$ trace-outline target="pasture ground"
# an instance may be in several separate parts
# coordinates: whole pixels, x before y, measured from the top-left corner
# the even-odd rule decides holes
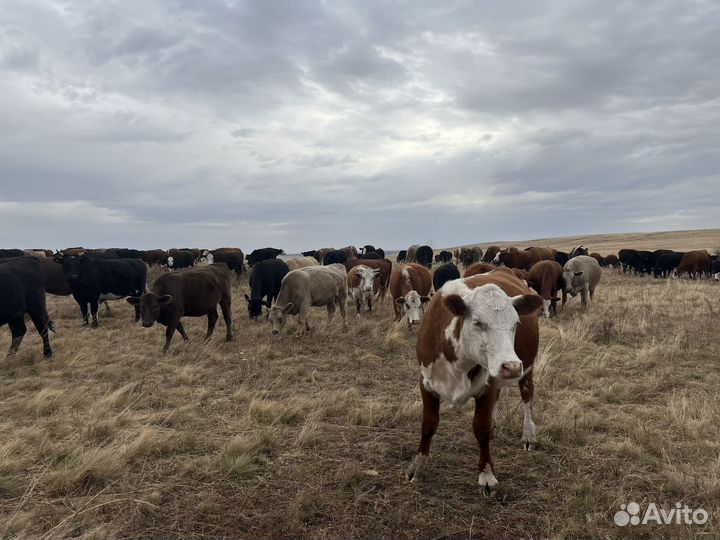
[[[85,537],[407,538],[534,537],[691,537],[720,535],[720,377],[717,332],[720,310],[720,285],[709,280],[655,280],[605,271],[594,302],[586,313],[575,298],[557,318],[541,321],[541,355],[536,368],[535,416],[541,448],[529,454],[520,448],[522,409],[517,388],[503,391],[491,448],[505,500],[483,498],[476,487],[477,447],[471,429],[472,401],[459,413],[442,408],[440,428],[434,440],[427,476],[422,484],[408,484],[403,475],[419,441],[420,405],[413,331],[393,325],[389,300],[379,311],[356,320],[354,310],[349,310],[349,330],[343,333],[338,317],[324,329],[324,309],[312,314],[316,330],[312,336],[271,338],[268,324],[249,321],[243,297],[248,285],[243,279],[234,290],[235,343],[225,343],[221,317],[212,343],[202,343],[205,319],[189,319],[184,323],[193,342],[185,345],[176,334],[170,353],[161,355],[164,330],[135,326],[129,305],[117,302],[96,331],[82,327],[78,308],[71,298],[49,298],[49,310],[56,325],[53,361],[43,361],[38,334],[31,330],[16,357],[2,361],[0,374],[0,536],[28,538]],[[673,506],[678,501],[710,512],[710,521],[703,527],[692,525],[617,527],[612,519],[620,504],[632,501]],[[9,346],[7,326],[0,331],[0,344]]]

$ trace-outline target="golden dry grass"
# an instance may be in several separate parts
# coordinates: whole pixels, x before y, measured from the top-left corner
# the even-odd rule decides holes
[[[503,391],[492,448],[498,477],[508,496],[504,502],[482,498],[476,487],[477,449],[471,430],[471,403],[461,412],[443,410],[425,482],[408,484],[403,474],[418,442],[420,405],[413,332],[393,325],[389,301],[377,313],[357,319],[350,309],[350,330],[342,332],[338,319],[324,329],[324,309],[313,313],[314,335],[272,339],[267,324],[248,321],[243,296],[248,284],[243,280],[234,290],[235,343],[225,343],[221,319],[212,343],[202,344],[205,320],[189,319],[184,323],[193,342],[186,345],[176,336],[169,354],[160,354],[164,338],[161,328],[143,329],[133,323],[130,306],[114,302],[112,317],[102,316],[98,331],[81,327],[78,308],[70,298],[50,298],[49,309],[58,329],[53,339],[56,356],[50,363],[42,359],[39,336],[30,331],[17,356],[3,361],[0,391],[0,536],[25,538],[172,537],[326,538],[385,537],[690,537],[720,535],[720,448],[719,359],[717,336],[720,285],[708,280],[657,280],[606,272],[589,312],[582,311],[576,298],[558,318],[541,321],[541,356],[536,369],[535,417],[541,448],[528,454],[520,448],[522,409],[518,390]],[[673,504],[678,501],[706,509],[712,516],[708,525],[618,528],[611,519],[620,504],[631,501]],[[9,332],[1,329],[0,344],[9,345]]]

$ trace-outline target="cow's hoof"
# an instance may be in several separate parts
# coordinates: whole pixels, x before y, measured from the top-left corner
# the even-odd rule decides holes
[[[406,470],[406,479],[411,482],[418,482],[422,480],[423,475],[426,463],[428,458],[420,454],[417,454],[410,464]]]
[[[44,351],[43,354],[44,358],[48,360],[51,360],[54,355],[53,351],[51,350],[47,351]]]
[[[487,464],[484,469],[479,475],[478,480],[478,485],[483,496],[490,497],[495,495],[499,484],[492,470],[491,466]]]
[[[88,326],[89,322],[88,324],[88,321],[84,321],[82,324],[82,326]]]
[[[522,446],[525,451],[533,451],[537,449],[538,445],[537,441],[522,440]]]
[[[91,323],[91,328],[94,329],[100,328],[99,327],[98,323],[93,323],[92,325]]]

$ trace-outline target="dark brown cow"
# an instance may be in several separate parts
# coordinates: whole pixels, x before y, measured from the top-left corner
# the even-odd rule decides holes
[[[690,278],[694,279],[700,277],[704,274],[709,273],[710,269],[710,256],[708,252],[704,250],[693,250],[685,253],[678,266],[676,272],[677,277],[681,277],[683,274],[687,273]]]
[[[497,268],[495,266],[489,263],[483,262],[478,262],[469,266],[464,273],[462,277],[470,277],[479,274],[489,272]]]
[[[525,270],[529,270],[533,263],[533,254],[527,251],[509,251],[514,248],[508,248],[508,251],[499,252],[496,257],[497,262],[509,268],[517,268]]]
[[[562,299],[563,307],[567,300],[567,294],[565,288],[565,282],[563,276],[563,268],[558,262],[544,260],[538,262],[532,267],[528,273],[527,281],[528,285],[540,294],[543,300],[543,312],[544,316],[549,318],[552,312],[557,315],[556,302],[561,299],[557,297],[558,291],[562,291]]]
[[[429,296],[432,288],[432,274],[423,266],[412,262],[398,267],[392,272],[390,283],[390,290],[393,300],[396,321],[400,320],[404,312],[408,322],[412,325],[419,323],[424,310],[424,304],[430,300]]]
[[[554,260],[556,250],[552,248],[534,247],[528,247],[525,251],[531,254],[531,264],[530,268],[536,263],[542,260]]]
[[[62,264],[58,263],[52,258],[39,259],[44,278],[44,284],[46,293],[59,296],[69,296],[72,292],[70,285],[65,275]]]
[[[196,317],[207,316],[208,324],[205,340],[209,342],[218,319],[217,307],[219,303],[226,326],[226,341],[233,340],[231,314],[231,274],[227,266],[221,262],[204,266],[192,267],[161,275],[152,285],[149,291],[140,296],[133,296],[126,299],[131,305],[140,306],[143,327],[150,327],[157,321],[166,326],[166,341],[162,352],[168,351],[173,334],[178,330],[185,341],[190,341],[180,319],[184,316]]]
[[[412,481],[419,479],[427,463],[431,441],[439,423],[440,402],[445,401],[458,410],[471,398],[475,399],[473,430],[479,445],[479,484],[486,495],[493,493],[498,485],[490,453],[490,441],[493,430],[493,413],[502,385],[519,384],[525,415],[521,441],[525,449],[533,449],[537,442],[535,425],[532,419],[532,402],[534,391],[532,368],[539,348],[539,332],[537,314],[542,306],[542,299],[533,293],[519,280],[505,272],[497,271],[449,282],[431,301],[418,332],[417,354],[421,372],[420,389],[423,404],[421,437],[417,453],[407,471],[407,478]]]
[[[611,254],[604,257],[604,267],[620,268],[619,261],[617,255]]]
[[[162,264],[161,263],[166,253],[161,249],[154,249],[152,250],[147,250],[142,252],[142,260],[151,266]]]
[[[601,267],[605,267],[605,258],[597,252],[593,252],[589,254],[589,256],[595,259]]]
[[[497,254],[501,251],[501,247],[494,245],[488,247],[485,253],[481,259],[481,262],[492,262],[495,258]]]
[[[377,278],[379,286],[379,295],[380,299],[384,299],[388,290],[392,271],[392,262],[386,259],[354,259],[343,263],[348,273],[353,268],[361,264],[374,269],[379,269],[380,273]]]

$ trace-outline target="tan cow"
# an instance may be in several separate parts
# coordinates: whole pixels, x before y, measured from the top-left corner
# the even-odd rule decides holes
[[[287,264],[290,271],[311,266],[318,266],[320,263],[313,257],[308,256],[306,257],[298,257],[292,258],[285,260],[286,265]]]
[[[421,437],[417,453],[407,470],[407,478],[412,481],[419,480],[426,466],[432,438],[439,424],[440,403],[445,402],[458,409],[471,398],[475,399],[473,430],[479,445],[479,485],[488,496],[496,490],[498,483],[490,453],[490,441],[493,430],[493,414],[501,387],[515,384],[519,385],[525,413],[521,442],[527,451],[536,446],[536,428],[532,418],[532,401],[534,392],[532,367],[538,352],[539,340],[538,312],[542,307],[542,300],[510,273],[498,271],[447,282],[430,302],[418,332],[417,353],[421,373],[420,390],[423,404]]]
[[[429,270],[420,264],[410,263],[397,267],[393,272],[390,279],[390,290],[393,300],[396,321],[400,320],[404,312],[408,322],[412,325],[419,323],[424,310],[424,306],[430,299],[430,294],[432,286],[432,276]]]

